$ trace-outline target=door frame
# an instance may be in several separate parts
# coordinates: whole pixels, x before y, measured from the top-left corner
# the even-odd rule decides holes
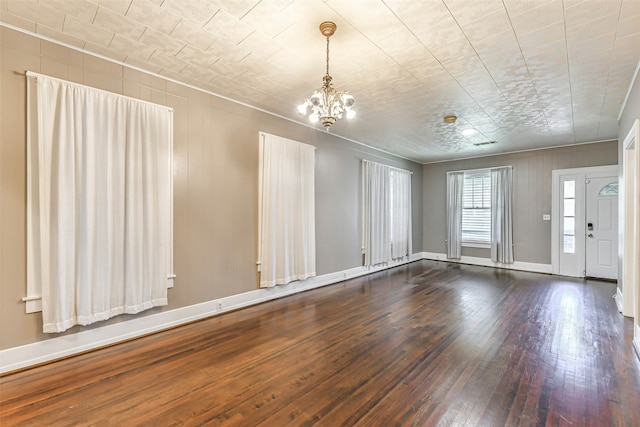
[[[634,333],[633,343],[640,358],[640,269],[635,261],[640,254],[640,195],[637,195],[640,191],[640,120],[636,119],[633,125],[623,141],[623,173],[622,177],[623,187],[623,197],[620,215],[624,233],[619,233],[622,240],[620,246],[622,250],[622,271],[621,280],[618,284],[617,297],[619,308],[624,316],[633,317]]]
[[[564,275],[575,277],[585,277],[585,248],[586,244],[585,221],[585,213],[586,193],[585,179],[592,178],[614,176],[619,178],[619,165],[614,165],[602,166],[552,170],[552,200],[551,233],[552,274]],[[570,177],[576,180],[575,192],[576,208],[575,238],[576,246],[576,267],[568,271],[561,266],[561,246],[560,241],[562,237],[560,232],[561,226],[561,208],[563,193],[561,186],[564,177]],[[621,224],[618,220],[618,230]],[[618,280],[620,277],[620,271],[618,271]]]

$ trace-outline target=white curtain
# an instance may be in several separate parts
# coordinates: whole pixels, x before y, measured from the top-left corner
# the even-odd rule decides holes
[[[389,262],[391,258],[390,217],[388,207],[390,203],[390,181],[389,166],[363,160],[363,248],[365,256],[364,265],[369,266]]]
[[[513,242],[512,199],[512,167],[502,167],[491,170],[492,189],[491,204],[491,258],[493,262],[506,263],[514,263],[513,250]]]
[[[28,215],[27,272],[30,289],[42,289],[43,332],[61,332],[76,324],[85,325],[123,313],[136,313],[152,307],[167,304],[167,288],[172,277],[172,111],[167,108],[44,76],[30,74],[37,82],[37,123],[29,123],[27,202]]]
[[[363,160],[363,237],[364,265],[369,266],[388,262],[410,256],[412,249],[411,172],[374,162]]]
[[[260,162],[259,229],[259,251],[260,287],[269,287],[284,284],[297,280],[303,280],[316,275],[315,254],[315,186],[314,181],[315,147],[265,133],[260,133]]]
[[[462,246],[462,222],[463,198],[464,172],[448,172],[447,176],[447,257],[450,259],[460,259]]]
[[[391,233],[392,247],[391,258],[398,259],[411,256],[412,250],[412,233],[411,210],[411,172],[405,170],[395,169],[390,169],[391,181],[391,198],[390,202],[392,206],[391,211]]]

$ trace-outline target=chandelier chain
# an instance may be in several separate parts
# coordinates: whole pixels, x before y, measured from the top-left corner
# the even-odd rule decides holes
[[[329,75],[329,37],[327,37],[326,40],[327,40],[326,55],[326,75]]]

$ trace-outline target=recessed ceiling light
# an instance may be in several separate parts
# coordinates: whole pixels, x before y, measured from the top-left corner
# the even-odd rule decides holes
[[[465,136],[472,136],[478,133],[478,132],[476,129],[472,128],[463,129],[461,133]]]
[[[455,123],[456,119],[457,121],[457,116],[454,115],[444,116],[444,122],[447,123]]]

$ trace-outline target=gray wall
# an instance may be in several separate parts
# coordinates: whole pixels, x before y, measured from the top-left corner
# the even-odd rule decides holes
[[[423,165],[424,211],[424,223],[423,246],[425,252],[446,253],[446,172],[451,171],[473,169],[512,165],[514,190],[513,199],[514,231],[514,261],[551,264],[551,221],[542,221],[543,214],[551,214],[552,170],[560,169],[618,164],[618,152],[617,141],[606,142],[558,148],[537,150],[518,153],[447,162],[428,164]],[[489,249],[463,248],[462,255],[490,258]]]
[[[619,164],[621,165],[620,172],[620,182],[624,182],[624,161],[624,141],[632,126],[636,119],[640,119],[640,74],[636,74],[634,82],[632,82],[631,89],[619,121]],[[624,220],[624,192],[621,192],[619,199],[620,226],[619,239],[619,270],[621,280],[618,281],[618,288],[622,291],[623,282],[624,278],[622,276],[624,259],[622,258],[625,235],[623,226]],[[636,141],[636,150],[640,149]]]
[[[640,74],[637,74],[635,80],[632,84],[630,92],[619,121],[619,128],[620,154],[620,163],[622,166],[622,148],[623,150],[622,144],[633,124],[636,119],[640,119]]]
[[[336,137],[322,130],[316,130],[209,95],[202,92],[0,26],[0,90],[0,188],[1,192],[0,217],[0,350],[48,339],[49,335],[42,334],[42,319],[40,313],[26,314],[21,298],[26,295],[26,118],[26,78],[13,72],[29,70],[173,107],[174,111],[174,265],[177,276],[174,288],[169,291],[169,305],[144,312],[141,316],[208,301],[257,289],[256,259],[257,255],[258,132],[263,131],[316,146],[316,210],[317,273],[324,274],[361,266],[360,159],[365,158],[413,171],[413,233],[414,252],[422,251],[422,166]],[[86,327],[74,327],[65,334],[129,320],[131,316],[124,315]],[[349,123],[337,123],[336,130]]]

